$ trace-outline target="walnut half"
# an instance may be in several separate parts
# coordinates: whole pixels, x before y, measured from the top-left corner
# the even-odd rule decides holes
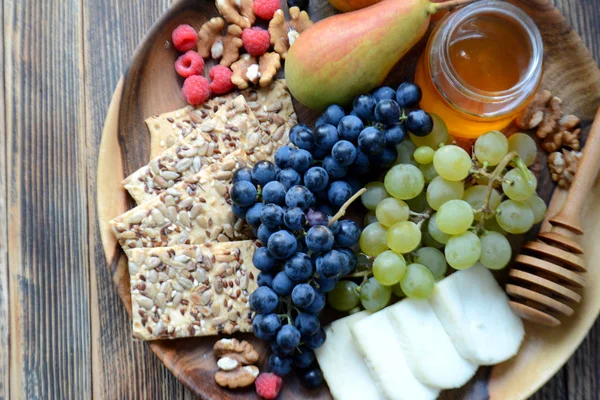
[[[548,157],[548,164],[552,180],[556,182],[561,187],[567,189],[569,188],[577,171],[579,162],[581,158],[582,153],[577,151],[572,150],[562,149],[562,151],[552,152]]]
[[[258,362],[259,356],[251,344],[246,341],[241,342],[236,339],[229,339],[225,338],[216,342],[213,347],[213,354],[218,359],[217,364],[219,368],[215,375],[215,380],[218,385],[232,389],[249,386],[254,382],[260,371],[255,365],[248,365]]]
[[[228,23],[237,25],[242,28],[250,28],[255,21],[255,18],[253,0],[216,0],[215,4],[219,12]]]
[[[235,62],[230,66],[233,72],[231,80],[239,89],[245,89],[249,87],[250,83],[254,84],[258,84],[262,87],[269,86],[273,81],[277,72],[281,66],[280,56],[276,53],[270,52],[260,56],[258,60],[254,57],[248,54],[244,54]]]
[[[313,25],[306,11],[302,11],[297,7],[291,7],[289,11],[291,19],[287,22],[281,9],[277,10],[269,24],[268,29],[275,52],[279,54],[283,60],[286,58],[288,50],[300,34],[311,26]]]
[[[237,339],[221,339],[214,344],[213,351],[215,357],[219,358],[228,357],[237,360],[239,363],[247,365],[252,364],[258,361],[259,356],[251,344],[246,341],[239,342]]]
[[[535,95],[529,104],[520,114],[515,121],[518,127],[522,129],[535,129],[537,138],[542,139],[541,147],[549,153],[555,152],[564,146],[574,150],[580,150],[580,143],[579,139],[580,131],[577,127],[579,123],[579,118],[573,115],[569,115],[563,116],[561,99],[555,96],[548,90],[543,90]]]
[[[215,380],[218,385],[232,389],[246,387],[253,384],[260,372],[257,366],[251,365],[237,368],[236,369],[227,371],[223,370],[218,371],[215,375]]]
[[[242,29],[236,25],[229,25],[224,36],[221,34],[225,26],[225,21],[219,17],[215,17],[203,24],[198,33],[198,52],[202,58],[207,58],[211,57],[216,60],[221,59],[220,64],[225,66],[229,66],[239,58],[239,50],[243,45],[241,37],[242,33]]]

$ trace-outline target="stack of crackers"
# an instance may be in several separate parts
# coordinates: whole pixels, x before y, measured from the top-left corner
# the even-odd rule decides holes
[[[233,172],[240,167],[251,166],[259,160],[272,159],[277,148],[289,142],[289,129],[297,123],[292,101],[284,80],[278,80],[267,88],[250,89],[214,98],[198,108],[188,107],[148,118],[146,122],[151,136],[151,161],[125,179],[122,184],[139,205],[111,221],[112,229],[129,259],[134,338],[142,340],[165,339],[251,331],[253,314],[248,303],[248,297],[257,286],[256,279],[258,272],[251,262],[256,245],[251,230],[244,221],[233,214],[229,193]]]

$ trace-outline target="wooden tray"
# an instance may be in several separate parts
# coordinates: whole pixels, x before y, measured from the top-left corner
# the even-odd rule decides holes
[[[128,272],[126,259],[111,231],[108,221],[135,205],[120,185],[120,180],[148,162],[149,138],[144,121],[146,117],[178,108],[184,105],[180,92],[181,82],[175,74],[172,64],[176,57],[174,48],[164,48],[173,28],[180,23],[188,23],[197,27],[217,13],[211,1],[185,0],[177,3],[158,20],[135,53],[132,63],[116,89],[108,111],[99,152],[98,171],[98,211],[103,247],[115,285],[127,311],[131,313]],[[519,399],[528,397],[552,377],[569,358],[588,332],[600,311],[600,291],[587,290],[575,316],[557,330],[528,325],[526,339],[518,355],[510,361],[492,368],[481,368],[475,378],[462,389],[443,392],[442,398],[495,399]],[[565,112],[579,115],[585,133],[600,102],[600,71],[579,37],[565,21],[563,16],[546,0],[512,0],[535,20],[541,32],[545,46],[543,86],[562,98]],[[255,399],[254,387],[239,391],[224,391],[214,383],[213,377],[217,367],[211,353],[214,337],[148,342],[149,346],[159,358],[184,384],[201,397],[215,399]],[[586,278],[588,288],[600,288],[600,249],[595,243],[595,238],[600,237],[600,184],[591,192],[584,228],[586,234],[581,240],[589,270]],[[415,61],[424,45],[426,38],[395,67],[387,81],[392,86],[412,77]],[[331,398],[326,387],[311,391],[304,389],[293,377],[287,377],[281,399]],[[325,0],[311,0],[310,14],[314,21],[334,13]],[[545,169],[540,179],[540,194],[548,201],[554,188]],[[265,367],[267,353],[263,344],[251,335],[238,335],[256,345],[261,354],[260,367]],[[310,125],[317,115],[296,103],[299,120]],[[564,193],[557,191],[554,196],[548,214],[560,207],[564,199]],[[165,51],[173,57],[164,57]],[[542,156],[541,167],[546,165]]]

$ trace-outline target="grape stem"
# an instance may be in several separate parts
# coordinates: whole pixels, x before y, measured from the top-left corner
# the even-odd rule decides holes
[[[366,270],[345,275],[343,278],[351,278],[364,277],[368,277],[372,275],[373,274],[372,269],[367,269],[369,270]]]
[[[494,183],[496,180],[500,180],[504,181],[504,179],[501,175],[504,170],[514,158],[520,159],[517,152],[510,152],[500,161],[492,173],[484,172],[489,176],[483,175],[488,177],[487,191],[484,205],[483,205],[481,210],[484,214],[484,218],[481,219],[479,223],[481,229],[482,228],[487,215],[491,213],[490,207],[489,206],[493,189]]]
[[[430,218],[432,213],[432,209],[428,208],[425,212],[421,213],[410,211],[409,210],[409,215],[415,219],[410,221],[414,223],[420,228],[424,222]]]
[[[286,297],[283,302],[284,306],[285,304],[286,313],[284,314],[280,314],[280,316],[286,318],[288,322],[288,324],[292,324],[293,323],[292,321],[291,310],[293,307],[291,303],[291,301],[289,297]]]
[[[330,226],[336,221],[345,215],[347,208],[358,198],[364,193],[366,192],[366,188],[362,188],[351,197],[342,205],[338,211],[329,221],[327,225],[328,227]]]

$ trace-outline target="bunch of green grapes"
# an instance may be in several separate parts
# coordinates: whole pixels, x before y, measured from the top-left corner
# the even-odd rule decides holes
[[[436,280],[443,278],[448,266],[458,270],[468,268],[479,262],[491,269],[500,269],[508,265],[512,255],[511,247],[506,235],[524,233],[543,220],[546,209],[544,201],[536,195],[537,180],[528,167],[534,163],[537,150],[534,140],[524,134],[515,134],[508,139],[498,131],[489,132],[479,137],[475,143],[472,156],[460,147],[446,143],[448,139],[446,127],[436,121],[432,138],[415,137],[398,145],[397,164],[387,171],[382,182],[369,182],[361,199],[368,212],[365,217],[365,227],[359,240],[361,251],[371,259],[373,276],[364,282],[357,294],[364,308],[372,311],[385,307],[393,294],[424,299],[431,295]]]

